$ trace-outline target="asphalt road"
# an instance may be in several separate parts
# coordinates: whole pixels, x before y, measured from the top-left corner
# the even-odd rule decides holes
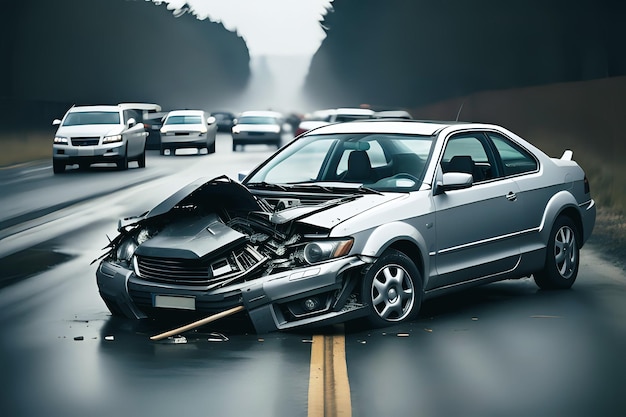
[[[93,260],[100,256],[109,236],[114,236],[118,218],[142,213],[185,184],[201,176],[230,175],[250,168],[273,151],[268,146],[250,147],[232,154],[229,136],[219,134],[216,154],[163,156],[149,152],[146,168],[121,172],[105,167],[53,176],[49,160],[0,170],[0,370],[0,413],[4,416],[279,416],[335,415],[354,416],[623,416],[626,409],[626,302],[626,273],[601,256],[592,241],[583,249],[580,275],[572,290],[560,292],[539,291],[531,279],[497,283],[426,302],[416,322],[374,331],[354,324],[316,331],[256,335],[244,316],[238,315],[175,338],[155,343],[148,337],[183,323],[137,322],[112,318],[97,293]]]

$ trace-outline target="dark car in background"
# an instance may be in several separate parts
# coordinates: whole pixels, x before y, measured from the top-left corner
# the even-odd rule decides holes
[[[161,144],[161,135],[160,130],[163,124],[163,121],[168,112],[155,112],[144,116],[143,122],[145,130],[148,134],[146,141],[146,149],[155,150],[160,150]]]
[[[226,111],[215,111],[210,113],[210,116],[213,116],[216,120],[218,131],[230,132],[234,123],[236,116],[234,113]]]

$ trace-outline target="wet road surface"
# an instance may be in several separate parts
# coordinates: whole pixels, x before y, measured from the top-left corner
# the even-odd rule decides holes
[[[366,329],[357,323],[331,329],[256,335],[244,313],[165,341],[150,341],[150,336],[185,323],[139,322],[112,318],[98,295],[93,260],[102,254],[107,235],[114,236],[117,218],[141,213],[186,183],[202,175],[212,176],[248,168],[268,155],[271,149],[252,149],[232,154],[222,135],[216,154],[169,158],[150,153],[146,170],[73,172],[52,177],[51,168],[42,168],[24,184],[19,177],[3,186],[4,205],[13,207],[10,216],[5,215],[0,244],[0,367],[0,409],[5,416],[154,416],[193,415],[222,416],[308,416],[326,409],[326,415],[385,416],[623,416],[626,405],[623,389],[626,385],[626,281],[624,272],[599,255],[592,242],[582,250],[581,271],[572,291],[540,292],[530,279],[497,283],[426,302],[417,321],[384,329]],[[316,405],[311,388],[317,386],[322,378],[321,390],[350,394],[321,399],[340,403]],[[23,208],[35,201],[34,192],[44,201],[55,200],[56,210],[36,205],[38,216]],[[112,182],[122,181],[121,189],[101,195],[99,191]],[[86,190],[94,191],[94,197],[67,205]],[[329,378],[343,365],[346,377]],[[59,192],[65,180],[76,185]],[[315,348],[324,345],[318,358]]]

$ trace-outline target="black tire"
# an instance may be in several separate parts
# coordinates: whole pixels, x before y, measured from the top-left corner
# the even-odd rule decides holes
[[[126,151],[123,157],[120,158],[116,163],[118,170],[127,170],[128,168],[128,158],[127,151]]]
[[[363,301],[368,309],[367,321],[375,327],[382,327],[411,320],[416,317],[421,307],[422,293],[422,277],[419,271],[411,259],[400,251],[390,249],[385,251],[377,261],[368,270],[363,280],[361,292]]]
[[[140,168],[145,168],[146,164],[146,152],[145,147],[143,151],[140,155],[137,160],[139,169]]]
[[[237,151],[237,144],[233,142],[232,147],[232,151],[235,152]]]
[[[165,155],[165,151],[167,148],[162,145],[160,147],[160,155]]]
[[[56,174],[60,174],[65,172],[66,167],[65,163],[61,162],[58,162],[53,160],[53,173]]]
[[[551,231],[547,245],[546,252],[546,257],[543,269],[533,275],[535,283],[542,289],[548,290],[563,289],[569,289],[575,281],[578,273],[580,256],[578,240],[579,234],[575,224],[568,216],[559,216],[556,220]]]
[[[215,153],[216,147],[215,142],[211,142],[213,143],[207,145],[207,154],[211,154]]]

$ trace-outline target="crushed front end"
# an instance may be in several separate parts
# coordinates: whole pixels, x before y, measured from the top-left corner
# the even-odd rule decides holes
[[[110,242],[97,270],[97,282],[101,296],[112,314],[137,319],[185,312],[204,317],[243,304],[258,333],[345,321],[364,314],[355,292],[368,261],[351,254],[353,238],[329,238],[329,229],[298,221],[301,216],[279,215],[286,212],[296,213],[305,206],[304,212],[319,212],[325,208],[338,204],[346,196],[318,197],[314,201],[274,198],[261,199],[254,196],[243,186],[224,176],[209,180],[192,183],[144,215],[121,220],[118,229],[119,235]]]

